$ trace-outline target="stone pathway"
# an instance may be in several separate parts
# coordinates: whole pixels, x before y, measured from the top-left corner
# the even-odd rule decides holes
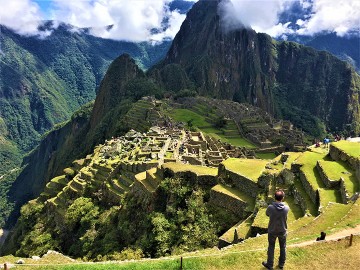
[[[325,241],[332,241],[347,237],[348,236],[352,235],[350,234],[356,235],[360,234],[360,224],[353,228],[348,228],[330,235],[327,235]],[[288,247],[301,247],[306,246],[317,243],[323,242],[324,241],[309,240],[311,241],[307,241],[297,244],[288,245]]]

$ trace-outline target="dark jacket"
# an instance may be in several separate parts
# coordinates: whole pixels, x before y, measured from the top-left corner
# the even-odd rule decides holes
[[[289,207],[281,202],[274,202],[270,205],[269,205],[266,211],[266,215],[270,217],[268,228],[268,233],[271,234],[285,234],[287,230],[287,216],[289,209]]]

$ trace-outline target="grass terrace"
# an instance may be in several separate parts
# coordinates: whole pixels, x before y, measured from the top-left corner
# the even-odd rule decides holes
[[[181,172],[188,171],[192,172],[198,175],[204,175],[217,176],[218,173],[218,169],[216,168],[202,166],[186,164],[170,162],[162,165],[162,166],[165,170],[167,168],[169,169],[175,173]]]
[[[288,222],[292,222],[302,217],[303,215],[302,211],[299,205],[295,204],[295,200],[294,200],[293,196],[291,196],[287,195],[285,198],[285,203],[289,206],[290,210],[288,213]]]
[[[295,163],[302,164],[301,170],[305,175],[307,180],[312,186],[315,190],[320,189],[320,205],[325,206],[330,202],[336,202],[341,203],[341,196],[339,190],[330,189],[326,188],[322,180],[316,167],[317,160],[322,160],[326,159],[326,154],[316,153],[307,151],[300,156]]]
[[[231,242],[234,240],[234,236],[235,230],[236,229],[238,239],[245,239],[251,236],[251,226],[253,222],[254,217],[253,216],[249,216],[246,220],[241,221],[235,225],[223,234],[220,238],[230,243]]]
[[[351,156],[356,158],[360,159],[360,143],[345,141],[346,140],[342,140],[337,142],[331,143],[331,145],[341,150]]]
[[[221,141],[229,143],[235,146],[251,148],[257,148],[254,144],[244,138],[242,138],[240,134],[236,135],[231,135],[235,130],[231,129],[232,132],[228,134],[230,135],[225,135],[226,131],[218,128],[214,127],[212,123],[208,122],[205,116],[201,115],[198,113],[188,109],[174,109],[170,115],[175,121],[188,123],[187,122],[192,120],[192,125],[196,127],[205,133],[217,139],[220,139]],[[201,112],[206,113],[201,110]]]
[[[315,217],[318,213],[318,210],[316,206],[312,201],[309,196],[306,192],[299,179],[298,178],[294,180],[294,184],[297,191],[300,192],[300,193],[302,197],[305,201],[307,209],[311,215]],[[286,199],[287,201],[287,198]]]
[[[285,163],[285,168],[286,168],[290,170],[291,168],[291,164],[297,160],[302,154],[301,152],[287,152],[284,154],[288,154],[289,156],[286,162]]]
[[[244,159],[230,158],[222,162],[226,169],[238,174],[242,175],[254,181],[256,183],[258,179],[262,174],[265,169],[265,167],[268,162],[267,160],[257,159]]]
[[[239,191],[241,190],[236,189],[220,184],[218,184],[212,188],[213,190],[231,197],[245,202],[248,203],[248,210],[251,211],[253,210],[255,203],[255,199],[252,197],[243,192]]]
[[[278,156],[274,153],[256,153],[256,157],[260,159],[262,159],[271,160],[277,157]]]
[[[256,216],[252,225],[254,227],[262,228],[267,231],[269,221],[269,217],[267,216],[266,215],[266,208],[260,208],[258,211]]]
[[[344,180],[348,192],[351,197],[355,192],[359,191],[359,184],[357,180],[356,181],[356,176],[352,169],[344,162],[342,161],[320,161],[321,165],[329,179],[335,180],[339,180],[341,176]]]

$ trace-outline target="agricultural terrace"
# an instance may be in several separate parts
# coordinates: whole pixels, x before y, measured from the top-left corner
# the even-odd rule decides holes
[[[216,119],[211,120],[205,117],[206,114],[209,115],[209,112],[204,112],[205,109],[198,106],[197,113],[189,109],[176,109],[172,110],[170,114],[173,120],[180,122],[184,122],[189,124],[199,129],[203,132],[215,138],[239,147],[256,148],[256,145],[255,145],[246,139],[241,136],[236,126],[233,121],[229,121],[229,122],[225,127],[221,128],[216,127],[213,123]],[[214,115],[213,118],[218,117]]]
[[[307,151],[302,154],[296,161],[296,163],[302,165],[300,170],[305,176],[306,180],[311,186],[314,192],[319,189],[320,197],[320,205],[325,206],[330,202],[341,202],[341,199],[339,190],[326,188],[325,184],[322,180],[316,167],[317,161],[326,159],[326,154],[318,153]]]
[[[227,171],[228,170],[240,175],[241,175],[255,182],[257,182],[258,179],[262,174],[265,168],[265,166],[270,162],[266,160],[256,159],[240,159],[230,158],[226,160],[222,162],[222,163]]]
[[[360,159],[360,143],[346,141],[344,140],[340,140],[342,141],[335,142],[331,144],[333,146],[346,153],[350,156]]]
[[[187,171],[192,172],[199,176],[200,175],[204,175],[217,176],[218,170],[217,168],[208,167],[202,166],[193,165],[180,163],[170,162],[171,163],[167,163],[163,164],[162,168],[165,169],[169,169],[175,173],[183,172]]]

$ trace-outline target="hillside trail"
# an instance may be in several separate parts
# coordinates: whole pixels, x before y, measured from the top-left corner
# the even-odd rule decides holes
[[[356,227],[352,228],[348,228],[337,232],[333,234],[329,235],[326,236],[325,240],[321,241],[316,241],[316,239],[295,244],[288,245],[288,247],[301,247],[311,245],[315,243],[321,242],[328,241],[338,240],[346,237],[352,235],[350,234],[356,235],[360,234],[360,225],[359,223]],[[319,234],[320,236],[320,231]]]

